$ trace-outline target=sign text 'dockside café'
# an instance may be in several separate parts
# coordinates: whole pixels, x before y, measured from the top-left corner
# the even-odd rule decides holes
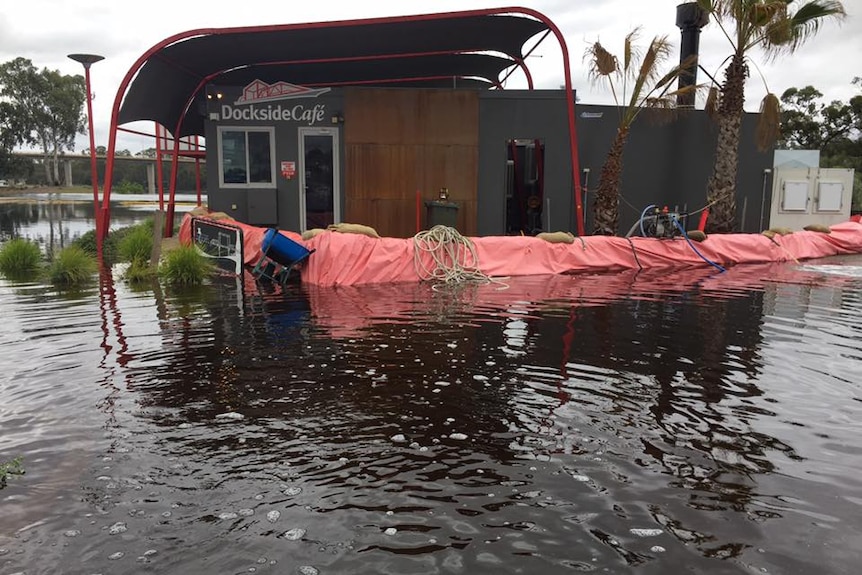
[[[229,105],[222,105],[220,111],[220,120],[249,121],[265,121],[288,122],[292,121],[301,122],[309,126],[315,125],[324,121],[326,115],[324,104],[317,104],[313,107],[307,107],[301,104],[292,106],[272,105],[261,107],[252,105],[240,107],[236,107]]]
[[[329,91],[329,88],[310,88],[284,82],[278,82],[271,85],[259,80],[255,80],[244,88],[242,94],[233,105],[221,104],[217,120],[247,121],[298,122],[311,126],[324,122],[326,115],[326,104],[316,104],[312,106],[300,103],[293,105],[282,102],[287,100],[314,98]]]

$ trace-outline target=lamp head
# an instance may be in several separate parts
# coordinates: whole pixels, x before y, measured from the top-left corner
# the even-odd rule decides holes
[[[104,57],[99,55],[91,54],[69,54],[68,57],[82,64],[85,68],[89,68],[90,65],[104,59]]]

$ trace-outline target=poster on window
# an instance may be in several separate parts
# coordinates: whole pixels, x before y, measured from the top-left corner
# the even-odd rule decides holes
[[[296,173],[296,161],[281,161],[281,173],[284,178],[290,180],[294,178]]]

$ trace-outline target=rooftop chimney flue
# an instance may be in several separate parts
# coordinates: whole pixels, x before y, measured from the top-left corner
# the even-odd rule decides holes
[[[697,57],[699,53],[699,40],[701,29],[709,22],[709,16],[695,1],[677,5],[676,24],[681,30],[680,65],[693,55]],[[678,89],[697,84],[697,63],[686,72],[679,76]],[[677,95],[677,106],[693,108],[695,104],[695,91]]]

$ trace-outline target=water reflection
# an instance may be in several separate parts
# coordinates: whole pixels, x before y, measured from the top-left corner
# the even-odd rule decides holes
[[[21,237],[40,243],[46,252],[65,247],[85,233],[95,229],[94,209],[91,195],[65,192],[35,193],[19,192],[0,193],[0,242],[15,237]],[[111,225],[114,229],[139,223],[150,216],[157,206],[154,196],[126,196],[115,197],[111,207]],[[178,201],[185,202],[177,207],[178,212],[191,209],[194,196],[178,195]]]
[[[2,392],[11,410],[32,419],[8,419],[10,450],[33,450],[32,429],[42,433],[46,462],[36,461],[27,480],[38,485],[56,477],[48,462],[65,450],[65,437],[84,429],[68,423],[53,427],[33,416],[36,408],[101,422],[104,433],[79,442],[82,467],[61,489],[70,499],[53,511],[34,505],[25,483],[11,484],[5,501],[15,538],[0,536],[4,570],[80,564],[82,572],[179,572],[205,568],[221,572],[293,572],[311,565],[321,573],[558,572],[669,572],[681,564],[697,572],[847,572],[860,539],[859,422],[859,389],[851,375],[861,354],[857,321],[862,294],[859,278],[772,264],[734,269],[719,275],[701,269],[672,275],[631,273],[510,279],[504,291],[493,285],[436,291],[423,284],[325,288],[292,284],[283,290],[227,277],[197,292],[162,289],[158,284],[133,292],[109,270],[102,270],[98,291],[83,301],[93,315],[75,329],[70,381],[98,381],[76,387],[77,401],[59,407],[21,391],[17,379],[38,390],[47,383],[11,369],[16,381]],[[3,287],[1,304],[14,313],[0,340],[11,351],[29,350],[50,366],[58,357],[32,348],[38,337],[32,288],[15,295]],[[60,326],[74,317],[58,310],[41,325]],[[73,547],[61,533],[78,531]],[[61,541],[48,551],[36,541]]]

